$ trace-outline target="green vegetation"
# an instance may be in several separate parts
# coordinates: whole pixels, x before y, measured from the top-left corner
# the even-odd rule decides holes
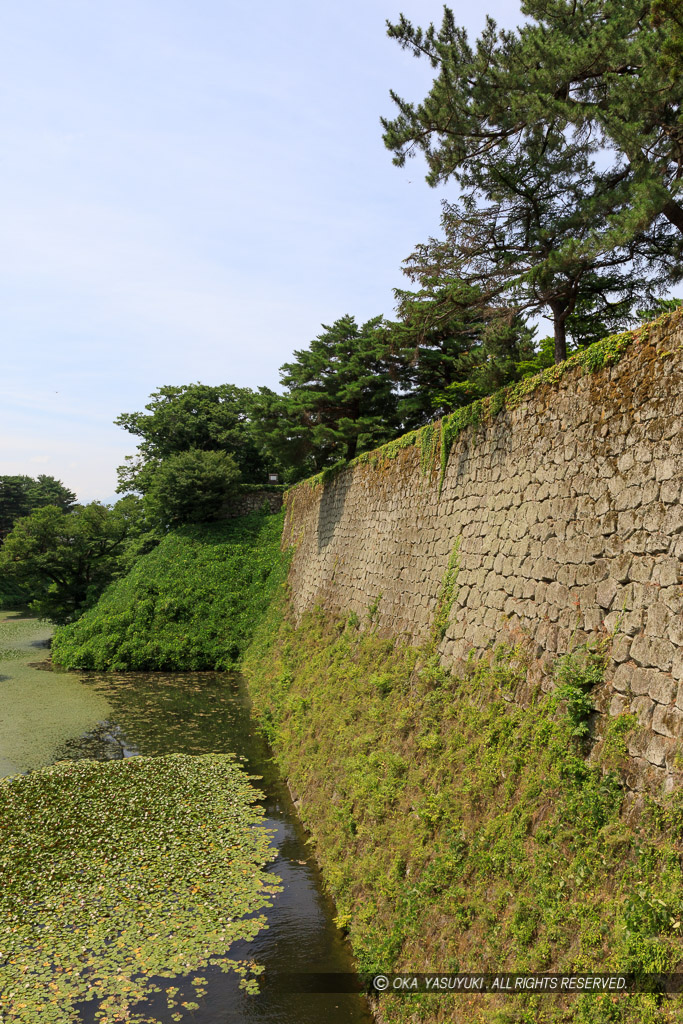
[[[632,717],[612,719],[605,739],[586,760],[583,737],[592,688],[601,676],[600,652],[580,650],[556,665],[560,689],[550,696],[538,693],[526,709],[509,699],[526,674],[521,650],[500,648],[490,664],[473,663],[460,679],[441,669],[434,655],[360,627],[357,616],[337,622],[318,610],[296,627],[274,611],[263,623],[243,663],[256,713],[272,741],[281,768],[301,801],[300,812],[314,838],[321,864],[362,970],[604,970],[644,972],[674,969],[681,961],[680,931],[683,921],[683,802],[679,793],[657,806],[648,804],[637,821],[621,814],[625,795],[618,780]],[[488,995],[468,1004],[463,997],[381,997],[382,1013],[392,1024],[440,1021],[599,1024],[660,1024],[680,1018],[681,1001],[646,995],[606,998],[594,995],[562,1000],[525,994],[507,1002]],[[453,588],[457,559],[453,555],[444,586],[444,602]]]
[[[387,342],[392,353],[390,369],[400,388],[398,411],[404,429],[422,426],[429,419],[470,403],[519,378],[521,365],[534,357],[532,341],[533,332],[525,326],[523,319],[498,305],[487,302],[480,286],[472,286],[444,274],[436,276],[419,273],[421,288],[416,292],[396,290],[398,320],[387,325]]]
[[[168,534],[154,550],[138,559],[127,576],[115,582],[103,595],[96,607],[85,613],[76,623],[57,631],[53,644],[54,660],[63,667],[121,671],[225,669],[235,664],[245,649],[255,625],[286,576],[286,561],[279,551],[283,516],[258,513],[218,524],[188,526]]]
[[[166,528],[179,526],[189,523],[202,523],[218,519],[224,514],[239,491],[240,472],[234,458],[225,452],[190,449],[169,456],[160,463],[152,476],[148,489],[144,496],[144,509],[152,522]]]
[[[17,774],[51,763],[55,751],[69,738],[81,735],[96,722],[106,720],[110,709],[106,699],[89,687],[84,687],[80,678],[65,672],[48,674],[49,642],[52,630],[49,624],[26,618],[22,612],[0,612],[0,680],[2,691],[2,713],[0,717],[0,777]]]
[[[28,515],[37,509],[50,505],[57,507],[66,512],[73,507],[77,496],[52,476],[40,475],[36,479],[22,475],[17,476],[0,476],[0,542],[8,534],[18,519]]]
[[[460,187],[461,200],[444,204],[444,241],[433,240],[417,249],[407,262],[413,278],[455,276],[482,287],[484,296],[515,308],[544,310],[554,324],[556,362],[566,358],[566,329],[576,341],[594,340],[599,326],[615,331],[614,312],[626,327],[637,291],[658,290],[677,280],[683,236],[683,210],[679,195],[681,113],[681,17],[671,0],[523,0],[523,24],[514,31],[499,31],[491,17],[474,45],[446,6],[440,27],[417,28],[404,15],[387,32],[403,48],[430,63],[435,79],[422,103],[410,103],[391,92],[399,113],[393,120],[383,119],[384,140],[399,167],[418,151],[425,156],[431,186],[454,179]]]
[[[19,520],[46,506],[55,506],[63,512],[69,511],[73,508],[76,498],[75,494],[52,476],[40,475],[36,479],[23,475],[0,476],[0,546]],[[25,608],[31,599],[31,590],[0,568],[0,608]]]
[[[665,244],[656,247],[638,238],[625,245],[588,252],[592,241],[614,206],[614,184],[597,173],[584,140],[568,140],[557,126],[545,132],[529,131],[520,147],[505,150],[497,161],[490,157],[462,176],[467,187],[477,190],[483,198],[476,202],[469,194],[460,202],[444,203],[441,222],[444,237],[419,246],[405,262],[406,272],[416,282],[452,280],[478,290],[470,300],[471,311],[483,304],[507,305],[518,313],[547,311],[554,327],[553,361],[567,359],[567,333],[581,347],[633,320],[633,308],[640,299],[653,298],[672,274],[671,257]]]
[[[123,413],[114,422],[140,439],[137,456],[128,458],[125,465],[119,468],[120,492],[133,491],[140,494],[146,493],[157,467],[166,458],[187,451],[223,452],[233,457],[244,482],[264,483],[268,469],[253,438],[249,413],[253,394],[250,390],[226,384],[213,387],[198,383],[180,386],[164,386],[152,394],[144,412]]]
[[[299,478],[316,472],[340,459],[351,460],[358,452],[375,446],[390,438],[400,429],[395,382],[389,371],[390,356],[384,323],[381,315],[359,326],[353,316],[344,316],[329,326],[323,324],[323,332],[311,341],[308,348],[295,351],[293,361],[282,365],[280,372],[284,395],[261,387],[255,428],[264,445]]]
[[[0,589],[11,597],[13,587],[15,595],[21,595],[34,613],[58,623],[66,623],[76,618],[84,608],[94,605],[105,588],[126,565],[125,557],[127,542],[135,535],[139,515],[136,500],[128,497],[111,508],[96,502],[64,511],[55,505],[47,505],[18,520],[0,548]]]
[[[157,1020],[145,1012],[144,1001],[162,989],[150,979],[195,974],[191,993],[169,985],[164,991],[175,1021],[197,1005],[191,997],[204,991],[200,971],[211,963],[240,974],[245,985],[254,987],[258,966],[226,957],[234,941],[253,938],[264,926],[264,915],[245,917],[270,905],[269,896],[279,891],[278,879],[262,869],[273,857],[268,830],[253,827],[262,820],[262,811],[253,805],[259,794],[232,755],[174,756],[136,758],[104,764],[90,761],[64,762],[0,783],[0,828],[3,838],[0,854],[0,905],[3,927],[0,961],[0,1019],[7,1024],[64,1024],[81,1020],[76,1003],[94,999],[100,1022]]]
[[[584,373],[593,373],[618,363],[630,345],[637,341],[646,342],[652,330],[665,324],[672,330],[681,323],[680,302],[672,300],[673,309],[668,309],[653,321],[632,330],[610,335],[575,353],[562,363],[549,365],[532,375],[527,375],[486,397],[459,408],[434,423],[429,423],[417,430],[408,432],[377,449],[359,454],[350,464],[340,461],[305,481],[308,486],[323,484],[350,465],[380,465],[397,458],[405,449],[417,446],[420,453],[420,467],[423,476],[428,477],[439,466],[438,487],[442,486],[452,445],[463,432],[472,427],[472,443],[476,443],[476,432],[482,424],[507,410],[513,410],[542,386],[557,387],[566,373],[577,369]]]

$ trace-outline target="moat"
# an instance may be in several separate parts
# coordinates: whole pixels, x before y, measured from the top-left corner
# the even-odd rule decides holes
[[[311,973],[352,973],[354,969],[349,949],[334,921],[335,908],[326,892],[288,792],[273,763],[267,745],[254,728],[242,682],[237,674],[209,673],[94,675],[49,670],[49,625],[15,613],[0,613],[0,775],[11,776],[63,760],[88,758],[100,761],[170,754],[237,753],[249,773],[261,777],[258,785],[264,794],[264,825],[272,830],[277,856],[268,868],[282,879],[283,888],[266,912],[269,926],[252,941],[237,943],[229,955],[252,959],[265,968],[260,994],[250,995],[240,989],[236,977],[213,967],[206,970],[207,990],[197,1009],[183,1013],[181,1018],[197,1024],[312,1024],[324,1019],[331,1024],[369,1024],[373,1020],[363,996],[353,993],[297,993],[295,984],[279,984],[275,978]],[[144,1008],[160,1024],[176,1020],[161,997]],[[78,1006],[82,1022],[95,1022],[96,1004],[92,1000]],[[182,977],[172,982],[182,988]]]

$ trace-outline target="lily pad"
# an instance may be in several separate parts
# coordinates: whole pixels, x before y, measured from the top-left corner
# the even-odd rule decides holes
[[[268,830],[258,826],[263,814],[254,801],[261,796],[233,754],[192,756],[175,754],[156,758],[137,757],[114,762],[69,761],[0,782],[0,1021],[21,1024],[78,1022],[77,1003],[96,999],[100,1023],[150,1021],[139,1004],[160,989],[154,978],[186,976],[212,963],[240,974],[245,987],[256,987],[257,965],[226,957],[235,940],[251,940],[266,924],[259,911],[270,905],[270,897],[280,890],[279,879],[263,869],[275,855]],[[167,989],[169,1005],[173,1005],[172,989]]]

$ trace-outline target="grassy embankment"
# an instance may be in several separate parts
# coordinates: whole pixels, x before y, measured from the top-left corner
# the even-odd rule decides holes
[[[585,736],[591,689],[601,675],[600,652],[579,652],[557,663],[558,690],[523,710],[509,696],[525,673],[522,652],[502,648],[491,665],[478,664],[457,679],[439,667],[432,644],[420,650],[376,633],[371,619],[334,621],[318,610],[297,627],[272,609],[243,664],[256,710],[292,788],[301,800],[300,812],[313,837],[325,875],[363,971],[671,971],[683,958],[680,934],[683,921],[683,800],[679,793],[660,806],[651,805],[635,825],[623,819],[619,768],[632,718],[613,719],[599,755],[588,760]],[[381,1019],[392,1022],[549,1022],[650,1024],[683,1019],[683,1001],[659,1003],[653,995],[599,996],[593,994],[556,1000],[551,996],[381,996]]]
[[[188,527],[169,533],[158,547],[138,560],[126,576],[110,586],[96,605],[73,624],[57,629],[53,643],[53,658],[61,667],[108,671],[194,671],[232,668],[245,651],[253,629],[286,576],[286,566],[279,550],[283,516],[257,513],[222,523]]]

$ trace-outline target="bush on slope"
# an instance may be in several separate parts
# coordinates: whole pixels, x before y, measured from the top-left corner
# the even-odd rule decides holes
[[[64,668],[124,671],[168,671],[226,669],[238,661],[260,616],[264,613],[276,588],[285,579],[285,561],[279,549],[283,517],[258,513],[217,524],[188,526],[168,534],[156,549],[139,559],[129,573],[109,587],[96,606],[71,625],[58,629],[53,642],[53,659]]]

